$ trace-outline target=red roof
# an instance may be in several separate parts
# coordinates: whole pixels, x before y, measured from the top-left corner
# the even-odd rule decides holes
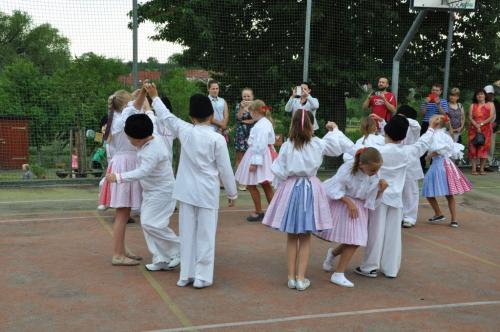
[[[188,80],[201,80],[208,81],[210,77],[210,75],[208,71],[201,69],[189,69],[188,71],[187,69],[185,75]]]
[[[138,79],[139,81],[143,81],[146,79],[155,80],[159,80],[162,74],[158,71],[138,71]],[[117,79],[125,85],[130,85],[130,87],[133,83],[133,74],[131,73],[128,75],[120,75]]]

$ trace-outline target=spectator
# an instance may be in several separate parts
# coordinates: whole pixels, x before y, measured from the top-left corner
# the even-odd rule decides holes
[[[319,101],[315,98],[310,95],[311,91],[309,83],[305,82],[301,82],[301,95],[299,96],[296,95],[296,88],[292,89],[292,94],[289,100],[285,106],[285,111],[293,114],[295,111],[303,109],[311,112],[314,118],[313,131],[317,130],[319,127],[316,118],[316,112],[319,107]]]
[[[436,82],[432,87],[431,92],[425,99],[425,100],[420,106],[420,112],[423,116],[421,128],[421,135],[423,135],[427,130],[429,126],[429,121],[431,117],[437,114],[443,114],[448,113],[448,104],[446,100],[440,98],[442,93],[442,85]],[[422,168],[425,172],[426,166],[426,153],[420,158]]]
[[[496,117],[496,113],[500,108],[500,103],[495,98],[495,90],[493,85],[488,85],[484,87],[486,94],[486,102],[493,102],[495,110],[494,111],[494,117],[492,120],[492,131],[490,148],[488,158],[490,168],[498,166],[498,162],[495,157],[496,139],[496,132],[498,128],[498,125]]]
[[[477,175],[476,163],[478,158],[480,161],[480,174],[485,176],[485,165],[491,142],[492,128],[491,124],[495,113],[495,107],[493,103],[486,101],[486,93],[482,88],[474,93],[473,102],[470,107],[469,115],[470,125],[468,138],[469,144],[469,158],[472,164],[472,175]],[[484,144],[480,145],[474,145],[474,139],[478,133],[484,134]]]
[[[460,90],[456,87],[451,89],[449,94],[448,101],[448,113],[452,130],[452,137],[455,142],[461,143],[461,133],[464,127],[465,123],[465,114],[464,109],[462,104],[458,102],[460,95]]]
[[[241,102],[236,105],[235,112],[236,119],[235,138],[235,150],[236,152],[235,169],[237,169],[242,158],[245,153],[248,149],[248,140],[251,128],[252,128],[254,121],[251,116],[249,109],[251,103],[254,99],[254,94],[252,89],[248,88],[244,88],[241,93]],[[246,190],[246,186],[241,185],[237,188],[242,191]]]
[[[33,174],[30,168],[29,164],[24,164],[22,165],[23,177],[22,175],[23,180],[32,180],[33,178]]]
[[[363,110],[366,111],[371,107],[371,113],[375,114],[387,122],[391,119],[392,115],[396,113],[397,104],[395,96],[390,92],[386,90],[389,88],[389,79],[385,77],[380,77],[377,83],[378,91],[372,91],[364,102],[362,106]]]
[[[211,126],[218,132],[224,136],[227,142],[228,141],[227,128],[229,116],[228,106],[226,102],[223,98],[219,97],[219,85],[218,81],[214,80],[210,80],[208,83],[209,98],[212,104],[214,111],[213,118],[211,122]]]

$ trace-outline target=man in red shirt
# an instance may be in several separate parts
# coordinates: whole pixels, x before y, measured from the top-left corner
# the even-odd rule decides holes
[[[390,92],[386,91],[389,86],[389,82],[388,78],[384,77],[380,77],[377,84],[378,90],[371,93],[364,102],[362,106],[363,110],[366,111],[371,107],[371,113],[375,114],[385,120],[386,122],[390,120],[392,116],[396,111],[397,105],[395,96]]]

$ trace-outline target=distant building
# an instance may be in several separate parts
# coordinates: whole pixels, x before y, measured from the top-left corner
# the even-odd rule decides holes
[[[139,81],[143,81],[147,79],[151,80],[158,81],[160,80],[161,74],[159,71],[138,71],[138,79]],[[131,73],[127,75],[119,75],[118,80],[124,85],[129,86],[133,86],[133,74]]]
[[[201,69],[187,69],[185,75],[187,80],[192,81],[199,81],[207,84],[210,78],[210,75],[208,71]]]

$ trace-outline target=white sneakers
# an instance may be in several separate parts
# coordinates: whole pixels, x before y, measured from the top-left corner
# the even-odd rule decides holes
[[[296,280],[296,286],[295,288],[299,291],[303,291],[307,289],[310,285],[310,283],[309,279],[305,278],[302,280]]]
[[[346,278],[345,277],[344,273],[338,273],[336,272],[332,274],[330,281],[333,283],[343,287],[347,287],[351,288],[354,287],[354,284]]]
[[[100,204],[102,205],[98,205],[97,208],[98,211],[105,211],[109,208],[107,207],[105,207],[107,206]]]
[[[333,254],[333,248],[329,248],[325,259],[323,263],[323,270],[327,271],[328,272],[333,272],[333,265],[335,257]]]
[[[172,270],[180,264],[180,257],[178,256],[174,256],[168,263],[166,262],[160,262],[156,263],[146,264],[145,267],[148,271],[167,271]]]
[[[198,279],[197,279],[190,278],[186,280],[182,279],[179,279],[177,283],[177,286],[181,287],[185,287],[190,284],[193,283],[193,287],[199,289],[200,289],[211,286],[213,284],[206,281]]]
[[[288,288],[293,289],[297,288],[296,287],[296,280],[294,279],[288,279]]]

